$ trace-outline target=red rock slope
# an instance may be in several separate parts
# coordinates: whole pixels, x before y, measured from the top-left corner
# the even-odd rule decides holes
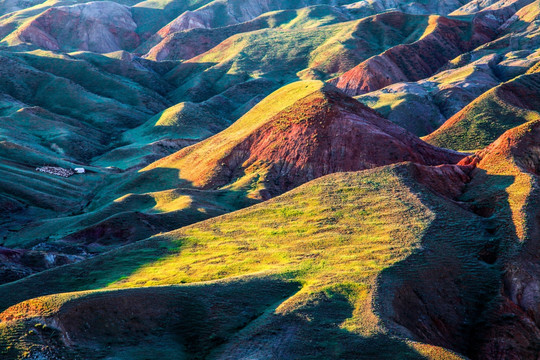
[[[255,196],[266,198],[289,190],[303,183],[330,173],[359,170],[405,161],[411,161],[422,164],[433,165],[454,163],[463,158],[461,154],[440,149],[423,142],[415,136],[381,117],[376,113],[333,87],[318,81],[296,82],[275,92],[226,130],[200,143],[182,150],[153,164],[141,171],[145,172],[160,168],[179,169],[180,177],[198,187],[209,188],[221,187],[233,183],[240,187],[257,188],[253,192]]]
[[[108,1],[103,1],[50,8],[28,22],[7,38],[11,44],[24,43],[31,44],[43,49],[68,51],[73,50],[86,50],[103,53],[111,52],[123,49],[133,49],[139,45],[139,38],[135,31],[137,26],[132,18],[131,12],[129,7]]]
[[[369,58],[341,76],[332,80],[331,83],[352,96],[374,91],[398,82],[411,81],[417,81],[432,75],[450,60],[463,53],[471,50],[477,46],[488,41],[493,37],[493,33],[479,21],[468,22],[434,15],[430,17],[429,25],[420,39],[414,43],[398,45],[376,56]]]

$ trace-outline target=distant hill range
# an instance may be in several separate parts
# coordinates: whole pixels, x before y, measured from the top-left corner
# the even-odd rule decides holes
[[[45,360],[96,359],[482,359],[539,359],[540,353],[540,2],[531,0],[369,0],[150,0],[144,1],[0,0],[0,358]]]

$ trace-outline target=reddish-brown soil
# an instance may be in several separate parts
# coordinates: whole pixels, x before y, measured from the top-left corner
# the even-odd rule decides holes
[[[377,90],[398,82],[421,80],[432,75],[450,60],[463,53],[469,51],[493,38],[495,32],[484,26],[481,20],[469,22],[437,16],[432,16],[425,35],[419,40],[410,44],[401,44],[390,49],[361,63],[341,76],[330,82],[351,96],[358,95]]]
[[[273,117],[255,131],[239,141],[230,150],[222,151],[225,155],[210,162],[208,168],[190,169],[189,179],[197,186],[212,188],[226,185],[248,174],[262,174],[268,192],[261,194],[264,199],[282,193],[311,180],[331,173],[362,170],[384,165],[407,161],[428,165],[455,164],[463,158],[463,154],[437,148],[425,143],[412,134],[386,120],[375,112],[330,86],[326,86],[322,91],[318,91],[304,98]],[[175,159],[183,158],[198,157],[197,150],[188,148],[165,159],[155,166],[164,167],[174,166]],[[216,149],[216,153],[221,153],[220,149]],[[180,174],[185,172],[181,167]],[[213,142],[211,137],[207,142]]]
[[[140,40],[135,31],[136,25],[131,17],[129,8],[112,2],[105,1],[69,6],[63,6],[51,8],[45,11],[16,32],[16,36],[23,41],[48,50],[86,50],[105,53],[125,49],[132,49],[139,45]]]

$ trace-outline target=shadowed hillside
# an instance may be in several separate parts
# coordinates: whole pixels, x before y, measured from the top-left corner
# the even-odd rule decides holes
[[[463,305],[450,314],[442,310],[438,316],[449,327],[460,328],[480,315],[480,306],[486,297],[492,296],[500,275],[496,268],[487,267],[478,255],[492,238],[486,231],[482,218],[457,206],[450,200],[461,192],[468,177],[460,168],[433,168],[407,164],[353,173],[333,175],[316,180],[273,200],[244,210],[138,243],[71,266],[46,272],[0,288],[1,293],[8,293],[7,287],[19,288],[17,297],[1,298],[3,308],[28,298],[48,293],[109,287],[126,287],[173,284],[226,278],[231,276],[254,273],[276,273],[302,280],[305,288],[278,307],[275,315],[253,324],[248,332],[239,332],[240,338],[219,352],[225,359],[228,351],[273,351],[263,343],[271,344],[277,341],[286,355],[299,354],[298,347],[312,337],[320,330],[330,339],[323,351],[337,351],[339,357],[354,358],[374,339],[380,344],[380,359],[390,355],[390,341],[377,319],[380,314],[377,297],[372,294],[391,289],[379,281],[379,273],[401,268],[398,261],[413,261],[407,270],[445,267],[453,271],[445,276],[457,276],[461,272],[470,274],[466,283],[459,287]],[[319,317],[317,322],[301,330],[295,330],[295,318],[302,314]],[[467,343],[467,331],[444,345],[459,349]],[[344,318],[337,317],[332,306],[347,306],[351,309]],[[284,338],[275,329],[284,327],[292,329],[290,337]],[[342,343],[348,331],[351,335],[350,348]],[[451,238],[435,230],[441,227],[451,231]],[[341,336],[333,330],[337,324],[344,330]],[[265,342],[252,343],[254,334]],[[317,306],[330,306],[328,312]],[[303,204],[301,211],[292,204]],[[493,281],[493,287],[486,286],[486,281]],[[450,263],[441,263],[441,255]],[[9,317],[12,309],[3,314]],[[44,284],[39,289],[34,283]]]
[[[532,120],[540,119],[540,73],[533,70],[529,73],[525,74],[500,85],[483,94],[446,122],[435,132],[425,137],[426,141],[437,146],[458,149],[477,149],[487,146],[507,130]]]
[[[540,358],[540,269],[538,265],[540,146],[540,9],[538,0],[372,0],[368,1],[338,0],[111,0],[0,0],[0,358],[8,360],[301,359],[442,359],[515,360]]]

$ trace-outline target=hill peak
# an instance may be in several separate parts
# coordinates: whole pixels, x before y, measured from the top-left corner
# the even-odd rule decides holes
[[[330,173],[359,170],[405,161],[411,161],[423,164],[434,165],[459,162],[463,155],[430,146],[405,130],[384,119],[375,112],[332,86],[319,81],[301,81],[289,85],[273,93],[226,130],[202,142],[182,150],[150,165],[141,171],[145,172],[158,168],[175,168],[180,170],[180,177],[198,187],[208,188],[229,187],[246,191],[255,197],[266,198],[282,193],[308,181]]]

